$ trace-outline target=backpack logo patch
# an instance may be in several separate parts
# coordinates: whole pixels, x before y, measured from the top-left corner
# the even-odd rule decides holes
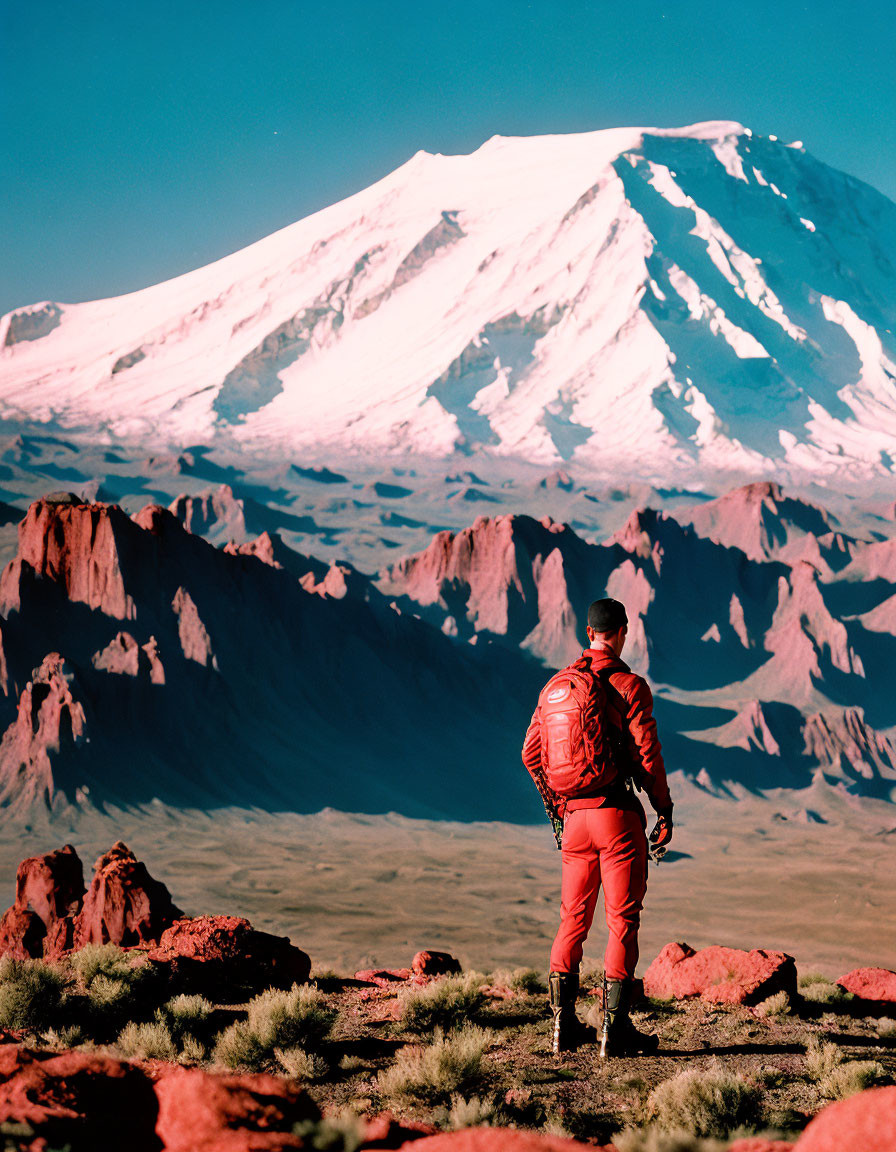
[[[570,689],[569,685],[565,685],[554,688],[546,697],[546,701],[552,703],[558,702],[568,697],[570,693]]]

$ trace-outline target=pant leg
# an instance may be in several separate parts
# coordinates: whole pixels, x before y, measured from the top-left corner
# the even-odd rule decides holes
[[[638,937],[641,911],[646,890],[647,848],[646,836],[638,813],[612,808],[595,810],[600,813],[599,848],[608,938],[605,956],[605,973],[609,979],[624,979],[634,976],[639,954]]]
[[[599,854],[593,840],[591,827],[593,810],[585,809],[572,812],[566,818],[563,836],[561,893],[561,923],[551,951],[549,971],[564,972],[577,972],[582,958],[584,941],[591,926],[601,881],[601,867]]]

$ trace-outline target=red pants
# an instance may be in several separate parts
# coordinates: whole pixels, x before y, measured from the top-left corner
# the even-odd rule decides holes
[[[608,979],[623,979],[634,976],[638,955],[638,933],[647,877],[647,841],[640,813],[609,807],[576,809],[566,815],[562,845],[561,923],[551,951],[550,971],[577,972],[582,958],[584,941],[591,926],[599,890],[603,883],[608,939],[605,955],[605,973]]]

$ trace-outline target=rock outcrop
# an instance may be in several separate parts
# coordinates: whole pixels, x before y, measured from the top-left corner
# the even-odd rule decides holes
[[[865,967],[854,970],[838,978],[837,983],[846,991],[852,994],[860,1000],[882,1005],[896,1006],[896,972],[882,968]]]
[[[809,1124],[796,1143],[797,1152],[843,1152],[848,1149],[857,1152],[891,1152],[896,1146],[896,1086],[869,1089],[825,1107]]]
[[[90,887],[85,895],[82,864],[71,844],[45,855],[24,860],[18,868],[16,901],[0,922],[0,954],[36,958],[55,958],[71,949],[78,949],[89,943],[112,943],[125,947],[156,942],[171,923],[183,915],[173,904],[166,886],[150,876],[146,868],[121,841],[97,860]]]
[[[168,927],[183,914],[173,903],[165,885],[154,879],[126,845],[119,841],[96,861],[92,880],[74,924],[74,948],[80,948],[88,944],[114,943],[124,947],[157,942]]]
[[[269,987],[289,988],[295,983],[304,983],[309,979],[311,962],[307,954],[291,944],[288,939],[253,929],[248,920],[232,916],[221,915],[178,919],[162,933],[157,945],[147,953],[150,960],[167,968],[174,983],[184,991],[194,990],[208,996],[224,996],[231,1000],[236,992],[252,994]]]
[[[60,849],[44,855],[22,860],[17,871],[15,904],[0,919],[0,953],[19,958],[32,958],[58,955],[73,945],[74,919],[81,907],[85,889],[81,862],[71,844]]]
[[[644,991],[646,995],[661,998],[676,998],[699,997],[710,1002],[753,1005],[781,991],[795,997],[797,990],[797,973],[794,959],[783,952],[755,949],[750,951],[714,946],[695,951],[686,944],[670,943],[663,948],[644,975]]]
[[[117,506],[66,496],[33,503],[19,529],[19,553],[0,578],[0,693],[0,732],[0,803],[21,814],[38,804],[61,810],[68,804],[165,802],[177,805],[232,804],[314,812],[350,793],[358,810],[387,811],[399,806],[406,815],[464,817],[474,790],[479,816],[506,815],[509,795],[522,820],[537,815],[537,798],[506,750],[527,720],[541,677],[528,659],[506,652],[493,659],[453,643],[378,593],[369,579],[346,564],[323,564],[293,552],[274,536],[223,550],[190,533],[171,511],[151,503],[131,519]],[[471,737],[493,769],[487,780],[467,754]],[[431,771],[418,771],[424,755]]]
[[[155,1130],[159,1107],[151,1081],[140,1069],[96,1052],[72,1051],[55,1054],[47,1051],[37,1052],[9,1043],[0,1045],[0,1119],[3,1123],[25,1125],[42,1144],[35,1143],[30,1147],[69,1148],[73,1152],[90,1152],[121,1147],[124,1133],[126,1146],[136,1152],[156,1152],[160,1145]]]
[[[307,1147],[301,1137],[292,1132],[297,1125],[320,1119],[320,1110],[307,1094],[293,1082],[269,1075],[210,1074],[198,1069],[174,1068],[161,1076],[154,1087],[159,1104],[156,1130],[166,1152],[196,1152],[200,1149],[210,1152],[284,1152],[288,1149]]]

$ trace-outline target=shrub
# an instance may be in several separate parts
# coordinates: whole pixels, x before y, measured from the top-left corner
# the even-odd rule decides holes
[[[87,998],[94,1025],[100,1032],[117,1029],[127,1020],[135,1015],[145,1004],[154,973],[153,967],[142,956],[129,954],[113,943],[101,945],[90,944],[71,956],[68,962]]]
[[[270,989],[258,995],[249,1003],[247,1020],[235,1022],[219,1036],[215,1049],[215,1058],[230,1067],[244,1066],[253,1071],[262,1070],[276,1060],[275,1050],[279,1048],[284,1050],[299,1047],[311,1052],[319,1048],[330,1032],[337,1013],[327,1006],[323,993],[309,985],[293,985],[289,991]]]
[[[324,1079],[328,1074],[330,1070],[328,1062],[321,1055],[306,1052],[302,1047],[295,1047],[288,1049],[275,1049],[274,1054],[283,1071],[289,1076],[301,1080],[315,1081]]]
[[[806,1063],[808,1075],[814,1080],[819,1081],[830,1074],[838,1066],[843,1062],[844,1057],[837,1045],[813,1035],[806,1045]]]
[[[852,1061],[839,1064],[821,1078],[818,1085],[821,1095],[830,1099],[844,1099],[875,1085],[887,1079],[887,1074],[883,1065],[876,1061]]]
[[[207,1050],[205,1045],[201,1041],[191,1034],[187,1034],[182,1041],[180,1054],[178,1058],[180,1063],[200,1063],[204,1061],[207,1055]]]
[[[896,1020],[890,1019],[885,1017],[874,1021],[879,1038],[884,1039],[891,1039],[896,1038]]]
[[[613,1136],[613,1143],[619,1152],[725,1152],[729,1147],[728,1142],[693,1137],[683,1133],[669,1133],[656,1128],[648,1128],[640,1129],[628,1128]]]
[[[16,960],[5,956],[0,962],[0,1027],[15,1029],[28,1029],[39,1032],[59,1022],[59,1016],[65,993],[65,979],[59,971],[40,960]]]
[[[791,1009],[790,999],[786,991],[780,991],[764,1000],[757,1005],[755,1010],[758,1016],[764,1017],[786,1015],[790,1013]]]
[[[500,1126],[505,1122],[506,1118],[494,1099],[477,1096],[466,1098],[457,1093],[451,1096],[451,1104],[447,1118],[447,1125],[450,1130],[457,1130],[466,1128]]]
[[[493,973],[491,977],[491,983],[497,986],[502,986],[525,995],[538,995],[546,992],[546,985],[541,975],[534,969],[518,968],[511,970],[501,969]]]
[[[687,1069],[656,1086],[649,1094],[646,1105],[647,1119],[661,1130],[685,1133],[702,1137],[724,1137],[734,1130],[750,1123],[757,1115],[760,1089],[748,1084],[740,1077],[725,1070],[719,1061],[713,1061],[708,1067]]]
[[[187,1037],[196,1038],[196,1032],[209,1018],[214,1010],[212,1004],[200,995],[180,994],[167,1002],[156,1014],[157,1019],[165,1023],[176,1043],[180,1044]]]
[[[422,1047],[406,1047],[399,1054],[394,1064],[380,1073],[377,1080],[378,1090],[383,1097],[396,1104],[419,1103],[447,1103],[453,1094],[475,1087],[480,1079],[482,1059],[487,1049],[494,1041],[494,1034],[474,1025],[467,1025],[448,1037],[437,1031],[432,1043]]]
[[[799,978],[798,985],[800,993],[804,1000],[820,1004],[831,1005],[844,1004],[854,999],[853,994],[849,993],[820,973],[807,973]]]
[[[474,974],[440,977],[421,988],[414,987],[403,989],[399,995],[400,1018],[403,1029],[418,1034],[432,1034],[437,1028],[445,1031],[455,1029],[469,1022],[472,1016],[483,1007],[484,997],[482,992],[483,978]]]
[[[135,958],[113,943],[101,944],[89,944],[70,956],[68,962],[78,977],[85,991],[89,989],[95,978],[101,975],[110,980],[130,981],[137,978]],[[144,966],[138,961],[140,967]]]
[[[170,1032],[163,1022],[157,1020],[149,1023],[137,1023],[132,1021],[127,1024],[118,1037],[116,1045],[124,1056],[146,1059],[176,1060],[177,1050]]]
[[[364,1122],[354,1113],[347,1108],[331,1113],[319,1120],[304,1120],[293,1126],[292,1134],[301,1138],[301,1146],[318,1150],[322,1152],[357,1152],[364,1140],[365,1130]]]

